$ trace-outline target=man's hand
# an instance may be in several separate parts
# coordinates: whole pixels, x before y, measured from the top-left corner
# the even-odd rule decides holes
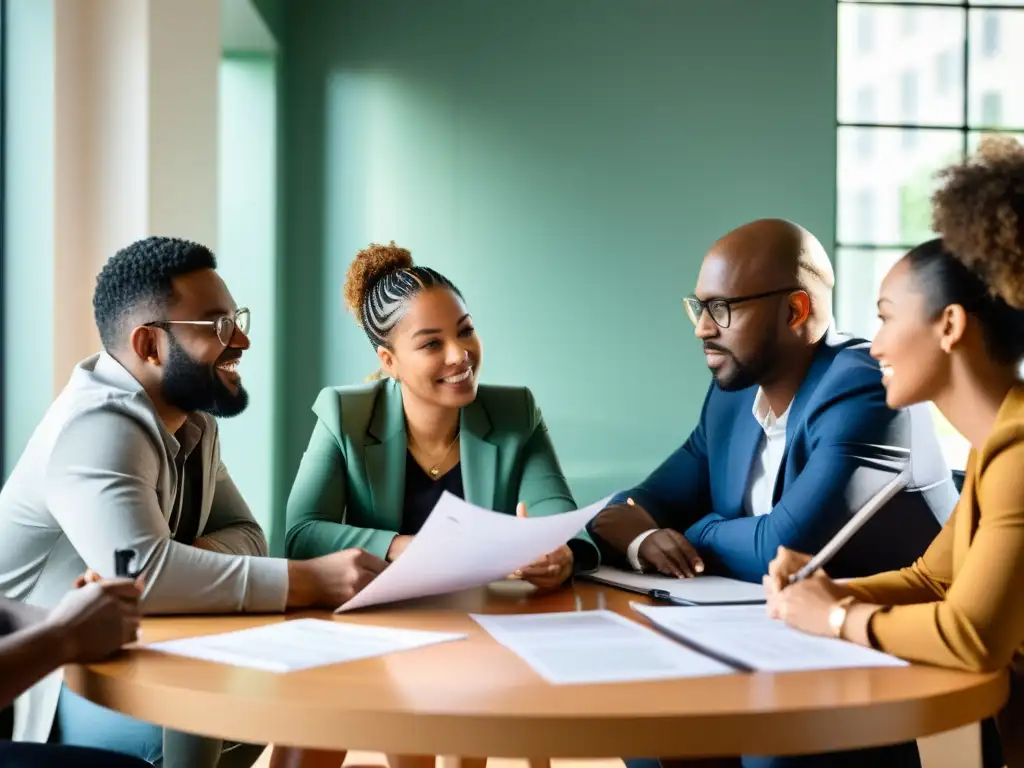
[[[563,545],[517,571],[514,576],[530,583],[542,590],[547,590],[556,588],[562,584],[573,574],[574,557],[571,547]],[[516,511],[517,517],[527,518],[527,509],[525,503],[519,502]]]
[[[704,564],[694,547],[681,533],[672,529],[661,528],[647,536],[639,547],[638,556],[642,564],[650,565],[661,573],[679,578],[689,578],[704,572]]]
[[[590,530],[612,549],[625,554],[630,544],[640,535],[647,531],[661,527],[647,511],[639,505],[622,503],[609,506],[596,515],[590,525]]]
[[[365,587],[388,566],[384,560],[361,549],[351,548],[313,559],[302,561],[288,561],[289,584],[288,607],[320,606],[335,608],[346,602]]]
[[[397,535],[392,541],[386,553],[385,558],[387,562],[392,562],[400,556],[411,543],[414,537],[411,535]]]
[[[140,619],[140,589],[134,580],[121,578],[102,581],[92,581],[66,594],[44,621],[64,639],[66,651],[65,657],[68,662],[90,663],[104,659],[128,643],[136,641]]]

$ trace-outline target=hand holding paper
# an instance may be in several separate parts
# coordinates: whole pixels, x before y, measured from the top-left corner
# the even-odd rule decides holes
[[[399,558],[392,563],[364,589],[339,607],[340,612],[377,604],[446,593],[483,585],[506,578],[516,570],[559,548],[576,535],[604,507],[605,499],[583,509],[544,517],[522,518],[483,509],[445,492],[418,533]]]
[[[571,548],[564,544],[553,551],[542,556],[531,563],[515,572],[514,577],[523,579],[540,589],[554,589],[563,583],[571,576],[574,562],[574,556]],[[527,506],[521,501],[517,506],[517,518],[527,518]]]

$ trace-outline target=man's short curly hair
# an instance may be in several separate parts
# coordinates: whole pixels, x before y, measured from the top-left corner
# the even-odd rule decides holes
[[[110,351],[122,346],[130,329],[130,320],[143,309],[154,315],[146,321],[161,320],[173,295],[172,278],[202,269],[216,269],[215,255],[203,245],[185,239],[152,236],[136,242],[122,249],[110,258],[98,275],[93,298],[94,317],[104,348]]]
[[[1013,138],[992,136],[984,138],[977,154],[942,171],[943,186],[933,196],[933,226],[941,236],[946,246],[958,259],[984,279],[992,291],[1013,307],[1024,310],[1024,147]]]

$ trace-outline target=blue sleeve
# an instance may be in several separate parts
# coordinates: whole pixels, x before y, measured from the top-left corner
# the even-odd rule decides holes
[[[706,444],[706,417],[708,398],[706,398],[698,424],[684,444],[674,452],[638,486],[614,495],[608,504],[620,504],[631,498],[650,513],[660,527],[669,527],[682,530],[710,508],[710,486],[708,458]]]
[[[841,383],[836,392],[807,416],[808,435],[811,445],[810,458],[795,480],[789,484],[769,515],[727,519],[711,512],[685,531],[685,535],[702,553],[706,553],[732,576],[750,581],[760,581],[780,545],[800,552],[815,552],[828,541],[849,517],[847,494],[857,469],[877,465],[878,460],[906,456],[909,438],[902,439],[895,428],[900,412],[888,409],[879,374],[866,367],[842,372]]]

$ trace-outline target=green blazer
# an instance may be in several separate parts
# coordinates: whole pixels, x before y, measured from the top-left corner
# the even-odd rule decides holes
[[[401,391],[397,382],[387,379],[366,384],[323,389],[312,408],[318,419],[298,471],[287,505],[286,551],[289,558],[307,559],[354,546],[383,558],[400,527],[403,513],[407,440]],[[528,388],[480,385],[476,400],[462,410],[460,418],[460,464],[466,501],[501,513],[514,514],[518,501],[526,502],[529,516],[545,516],[575,510],[576,505],[565,480],[541,414]],[[584,530],[569,544],[573,548],[577,570],[588,570],[598,565],[598,551]]]

